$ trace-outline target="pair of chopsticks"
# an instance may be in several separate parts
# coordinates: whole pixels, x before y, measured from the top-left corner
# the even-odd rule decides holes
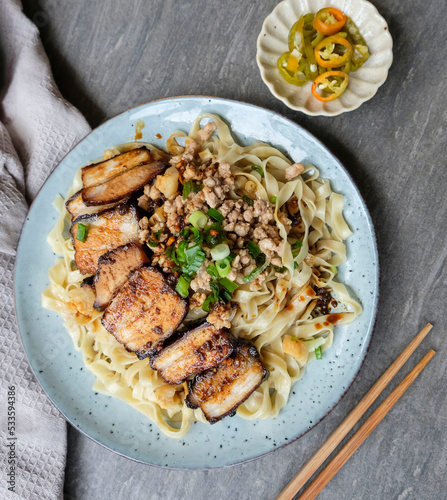
[[[431,330],[432,326],[429,322],[410,343],[396,359],[334,432],[279,495],[276,500],[291,500],[297,492],[301,489],[324,462],[387,386]],[[436,352],[431,349],[416,366],[390,394],[380,405],[326,466],[297,500],[311,500],[315,498],[376,427],[394,405],[407,390]]]

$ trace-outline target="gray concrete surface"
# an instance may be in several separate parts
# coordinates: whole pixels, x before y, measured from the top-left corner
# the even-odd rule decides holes
[[[87,0],[24,0],[25,12],[40,25],[43,42],[62,94],[83,112],[93,127],[129,107],[157,98],[188,94],[205,94],[241,100],[270,108],[299,123],[323,141],[340,159],[357,182],[369,208],[376,227],[381,265],[381,296],[377,324],[369,353],[359,376],[343,400],[323,422],[298,441],[263,458],[241,466],[205,472],[166,471],[135,463],[106,450],[70,427],[65,489],[66,499],[201,499],[216,498],[241,499],[274,499],[421,327],[429,320],[436,326],[415,358],[419,358],[432,346],[438,353],[404,397],[319,496],[319,500],[348,499],[441,500],[447,498],[447,405],[445,319],[447,232],[446,116],[445,23],[447,8],[444,0],[421,1],[378,0],[374,2],[388,23],[394,42],[394,61],[388,80],[375,97],[356,111],[332,118],[307,116],[291,110],[274,98],[261,80],[255,61],[256,39],[264,19],[275,6],[277,1],[145,1],[130,0],[97,2]]]

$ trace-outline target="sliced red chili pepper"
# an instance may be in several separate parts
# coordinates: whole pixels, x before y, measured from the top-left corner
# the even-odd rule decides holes
[[[340,96],[345,90],[348,84],[349,78],[348,74],[341,71],[328,71],[318,76],[313,82],[311,92],[319,100],[323,102],[331,101]],[[318,93],[318,89],[322,92],[328,93],[328,95],[322,95]]]
[[[313,26],[316,30],[325,35],[332,35],[340,31],[346,22],[346,15],[338,9],[332,7],[328,7],[320,10],[316,15],[313,22]]]
[[[315,57],[319,65],[325,68],[334,68],[343,66],[351,57],[353,49],[351,44],[344,38],[338,35],[333,35],[326,38],[315,47]],[[345,47],[345,52],[341,55],[334,52],[336,44]],[[335,46],[330,50],[331,45]]]

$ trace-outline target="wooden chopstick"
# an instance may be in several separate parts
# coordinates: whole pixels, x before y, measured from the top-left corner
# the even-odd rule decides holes
[[[303,467],[280,494],[276,500],[290,500],[304,485],[338,445],[377,398],[427,335],[433,326],[429,322],[408,345],[384,373],[376,382],[368,392],[321,447]]]
[[[297,500],[312,500],[316,497],[332,478],[378,425],[389,411],[410,386],[433,356],[436,352],[431,349],[416,366],[390,394],[379,406],[349,440],[346,444],[327,465],[311,484]]]

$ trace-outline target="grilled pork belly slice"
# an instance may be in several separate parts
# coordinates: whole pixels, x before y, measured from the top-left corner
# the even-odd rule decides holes
[[[149,150],[145,147],[143,147],[123,153],[112,158],[98,163],[87,166],[82,168],[82,177],[83,187],[85,188],[101,184],[141,164],[152,162],[152,157]]]
[[[102,320],[103,325],[129,351],[134,351],[141,360],[151,354],[160,343],[173,334],[183,320],[188,310],[188,303],[169,286],[163,274],[155,268],[149,266],[145,266],[131,272],[127,281],[120,289],[115,297],[105,311]]]
[[[116,202],[129,197],[135,192],[140,190],[155,177],[163,172],[170,165],[160,161],[152,162],[137,166],[99,185],[89,187],[82,190],[82,197],[83,201],[87,206],[102,205]]]
[[[183,381],[188,377],[205,370],[216,366],[227,358],[232,353],[233,349],[232,337],[229,331],[224,329],[218,329],[208,322],[186,332],[179,338],[165,347],[151,358],[150,363],[152,368],[159,371],[164,380],[171,384],[177,384]]]
[[[233,351],[232,355],[215,368],[210,369],[197,375],[189,385],[189,392],[186,398],[186,402],[189,407],[194,409],[200,407],[208,421],[213,424],[226,416],[231,416],[235,414],[238,406],[246,400],[269,374],[259,359],[258,353],[255,347],[247,342],[238,340]]]
[[[101,311],[107,307],[120,288],[126,281],[130,272],[146,264],[149,264],[149,260],[140,244],[134,243],[130,243],[112,250],[102,255],[98,261],[98,267],[94,281],[94,286],[96,290],[96,298],[93,305],[94,308]]]
[[[122,204],[114,208],[95,214],[89,214],[80,216],[73,221],[70,231],[72,236],[73,244],[75,251],[75,261],[78,268],[82,274],[92,274],[96,273],[99,257],[105,253],[113,249],[131,242],[139,241],[139,219],[135,207],[126,204]],[[82,224],[87,227],[87,236],[84,242],[77,239],[79,224]]]
[[[81,286],[84,290],[89,291],[94,291],[95,289],[94,280],[94,276],[89,276],[85,278],[84,278],[82,282],[81,281]]]
[[[118,202],[100,206],[88,206],[83,202],[82,197],[82,190],[80,190],[67,200],[66,205],[67,210],[72,216],[72,221],[77,217],[81,215],[97,213],[104,210],[115,207],[115,206],[128,200],[125,200]]]

